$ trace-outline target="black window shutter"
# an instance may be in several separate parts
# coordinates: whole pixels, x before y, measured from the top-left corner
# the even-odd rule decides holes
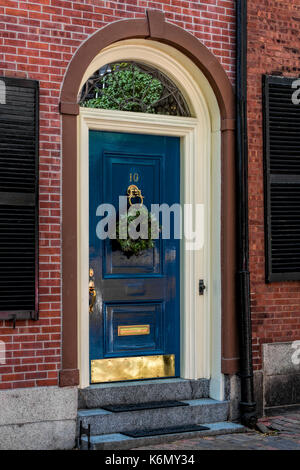
[[[293,104],[292,97],[296,90],[291,86],[296,78],[290,78],[270,76],[263,76],[263,84],[264,148],[265,227],[266,282],[290,280],[300,280],[300,105]]]
[[[6,77],[0,77],[0,319],[38,319],[38,155],[39,141],[38,137],[39,109],[39,91],[38,82],[31,80]]]

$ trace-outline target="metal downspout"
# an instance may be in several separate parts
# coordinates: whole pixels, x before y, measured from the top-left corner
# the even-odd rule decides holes
[[[237,308],[239,319],[241,396],[240,407],[242,423],[251,428],[255,427],[257,419],[256,412],[256,404],[254,400],[252,350],[252,334],[250,300],[249,246],[248,219],[248,146],[247,123],[247,0],[237,0],[236,5],[236,48],[237,52],[236,67],[237,71],[236,86],[236,165],[237,187]]]

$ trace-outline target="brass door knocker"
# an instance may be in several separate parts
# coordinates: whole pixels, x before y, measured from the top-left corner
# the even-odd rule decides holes
[[[140,205],[141,207],[143,204],[144,196],[142,196],[141,191],[136,185],[130,185],[127,190],[129,204],[131,207],[132,203],[132,198],[138,198],[141,200]]]

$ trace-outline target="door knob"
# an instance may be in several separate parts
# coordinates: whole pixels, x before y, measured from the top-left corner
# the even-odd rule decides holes
[[[93,309],[95,304],[96,298],[96,293],[94,281],[93,279],[94,275],[94,271],[91,267],[89,270],[89,275],[90,279],[89,284],[89,312],[92,313],[93,313]]]
[[[96,298],[96,292],[94,284],[94,281],[90,281],[89,284],[89,312],[92,313],[93,313],[93,309],[95,304]]]

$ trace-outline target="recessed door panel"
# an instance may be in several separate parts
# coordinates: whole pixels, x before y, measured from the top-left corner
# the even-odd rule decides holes
[[[161,183],[164,178],[164,163],[165,155],[154,155],[148,156],[123,153],[112,153],[104,152],[103,159],[104,193],[109,201],[112,201],[116,208],[118,208],[119,199],[119,195],[125,195],[128,187],[128,182],[136,184],[142,192],[144,199],[144,203],[147,207],[147,201],[158,204],[162,199],[163,188]],[[162,242],[160,239],[155,242],[155,247],[138,256],[130,257],[125,255],[112,243],[109,240],[104,243],[104,248],[105,252],[103,258],[105,263],[103,267],[103,274],[104,278],[124,276],[125,277],[138,274],[141,277],[151,274],[161,275],[162,262],[161,261]]]
[[[90,267],[93,298],[90,310],[90,344],[91,382],[122,380],[126,379],[126,370],[120,371],[120,364],[125,364],[128,371],[128,379],[137,378],[150,378],[153,370],[153,377],[178,376],[180,369],[180,286],[179,282],[180,240],[174,239],[172,230],[170,239],[155,239],[155,246],[137,255],[128,255],[123,252],[113,239],[99,240],[96,229],[101,217],[96,215],[100,203],[112,204],[119,216],[119,196],[127,197],[127,188],[132,184],[136,185],[143,196],[143,204],[151,211],[151,204],[172,204],[180,202],[180,139],[176,137],[90,131],[89,138],[89,201]]]
[[[115,305],[107,304],[104,309],[105,325],[106,330],[105,335],[106,339],[104,357],[118,356],[122,353],[140,355],[148,352],[162,354],[164,343],[164,302],[153,303],[144,302],[142,303],[130,303]]]

